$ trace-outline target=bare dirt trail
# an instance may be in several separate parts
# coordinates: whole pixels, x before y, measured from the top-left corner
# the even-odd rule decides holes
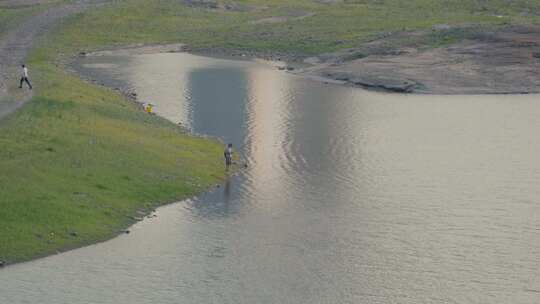
[[[28,18],[26,20],[10,31],[0,39],[0,119],[13,112],[19,108],[32,97],[32,92],[26,89],[22,90],[18,90],[18,82],[20,78],[20,66],[26,59],[35,42],[40,35],[44,34],[63,19],[92,7],[110,2],[106,0],[80,0],[70,3],[65,3],[59,4],[44,11]],[[35,5],[50,3],[50,0],[35,0],[30,4]],[[32,67],[29,67],[30,73],[30,79],[32,79]],[[2,1],[1,3],[8,5],[11,1]]]

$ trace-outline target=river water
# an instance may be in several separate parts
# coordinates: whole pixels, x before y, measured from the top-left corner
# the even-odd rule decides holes
[[[457,303],[540,303],[540,97],[536,95],[510,96],[429,96],[384,94],[318,82],[281,72],[263,63],[204,58],[187,54],[149,54],[119,57],[109,56],[86,59],[79,67],[89,74],[132,85],[140,100],[152,102],[157,113],[200,134],[216,136],[234,144],[250,165],[244,172],[221,187],[199,197],[160,208],[155,217],[132,226],[130,234],[99,244],[0,270],[0,303],[55,303]]]

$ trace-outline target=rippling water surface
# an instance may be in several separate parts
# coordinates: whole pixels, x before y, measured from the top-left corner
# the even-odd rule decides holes
[[[123,235],[108,242],[0,270],[0,303],[377,303],[540,303],[540,96],[424,96],[384,94],[320,83],[283,73],[260,63],[211,59],[185,54],[155,54],[123,57],[103,57],[88,59],[79,67],[87,73],[131,84],[141,100],[155,103],[157,113],[198,133],[216,136],[240,149],[250,168],[221,187],[198,198],[159,208],[157,217],[135,224],[130,235]]]

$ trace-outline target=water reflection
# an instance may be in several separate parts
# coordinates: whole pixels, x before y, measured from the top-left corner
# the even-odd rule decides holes
[[[217,219],[236,216],[239,212],[243,202],[239,197],[238,190],[234,188],[234,185],[238,184],[240,177],[236,177],[226,181],[225,183],[218,188],[197,198],[187,201],[185,208],[195,216],[207,219],[208,220]]]
[[[200,197],[157,210],[159,216],[133,226],[132,233],[108,242],[0,271],[0,293],[7,303],[426,303],[538,303],[540,287],[540,187],[539,139],[540,109],[537,96],[408,96],[381,94],[307,81],[253,63],[210,59],[184,54],[165,54],[115,59],[116,68],[104,74],[130,80],[140,96],[155,101],[158,113],[190,126],[195,132],[217,136],[241,149],[250,167],[230,182]],[[92,63],[102,74],[110,62],[103,58]]]
[[[287,97],[291,84],[274,72],[266,68],[259,68],[247,70],[249,97],[248,101],[245,105],[248,116],[247,134],[244,148],[249,164],[244,185],[244,192],[249,194],[252,202],[257,202],[258,208],[279,209],[281,204],[286,204],[287,199],[285,197],[290,179],[281,168],[282,163],[280,159],[284,153],[283,149],[284,133],[289,117],[286,110],[288,104]]]
[[[186,75],[187,80],[186,87],[189,93],[190,106],[192,110],[189,119],[193,131],[199,134],[203,134],[221,138],[226,143],[233,143],[237,152],[243,145],[243,139],[245,138],[246,126],[246,113],[244,104],[248,98],[246,89],[247,82],[244,70],[240,68],[234,69],[231,73],[231,67],[218,65],[202,68],[192,69]]]

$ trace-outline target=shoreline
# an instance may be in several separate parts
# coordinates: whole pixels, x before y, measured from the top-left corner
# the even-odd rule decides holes
[[[406,94],[439,95],[508,95],[540,94],[540,60],[538,60],[539,73],[538,86],[528,90],[519,89],[515,90],[507,89],[512,87],[512,83],[501,84],[502,89],[492,89],[482,86],[484,78],[480,78],[469,83],[470,87],[457,87],[453,85],[437,85],[430,89],[423,85],[417,80],[409,78],[403,79],[386,72],[385,73],[368,71],[364,73],[358,71],[358,65],[363,65],[380,60],[380,56],[362,58],[360,61],[340,62],[342,55],[334,54],[327,60],[332,62],[318,62],[316,58],[329,55],[309,56],[263,52],[221,49],[210,48],[193,50],[188,44],[177,43],[173,44],[138,44],[123,46],[88,52],[80,52],[78,56],[73,57],[64,65],[71,67],[80,57],[133,55],[159,53],[188,53],[198,56],[221,59],[261,62],[278,70],[321,82],[358,88],[376,92]],[[121,90],[123,95],[129,98],[133,98],[131,91]],[[91,83],[99,84],[100,80],[95,80]],[[523,81],[518,76],[514,81]],[[112,89],[118,89],[113,86],[105,86]]]
[[[0,271],[15,265],[29,262],[70,251],[106,242],[115,238],[123,234],[129,234],[132,227],[138,223],[148,219],[156,217],[155,213],[157,209],[173,204],[181,203],[184,201],[198,197],[223,186],[226,182],[239,174],[247,165],[241,155],[241,151],[238,151],[240,158],[225,175],[224,180],[212,185],[190,196],[177,198],[173,200],[160,202],[155,206],[149,209],[143,206],[137,209],[134,215],[128,216],[126,224],[120,229],[111,232],[111,235],[81,244],[77,245],[70,245],[56,249],[54,252],[48,252],[39,254],[28,260],[14,261],[16,262],[0,260]],[[62,63],[62,69],[66,72],[74,75],[89,85],[98,87],[112,91],[114,93],[120,93],[122,98],[134,104],[143,112],[144,103],[137,99],[137,95],[126,83],[122,86],[118,87],[113,86],[104,79],[94,80],[73,68],[72,64],[77,61],[77,56],[73,56],[67,63]],[[142,54],[170,52],[175,49],[182,46],[181,44],[172,44],[166,45],[138,46],[118,49],[113,51],[115,55],[126,55],[126,51],[131,54]],[[175,125],[180,128],[190,137],[204,139],[209,139],[224,144],[221,138],[195,133],[185,128],[180,124]],[[98,56],[105,55],[112,55],[110,50],[97,51]],[[157,114],[147,114],[157,116],[170,122],[175,123]]]
[[[530,25],[507,25],[488,27],[469,25],[454,26],[446,25],[437,25],[428,31],[419,31],[390,33],[354,48],[346,49],[332,53],[317,55],[304,60],[315,65],[300,72],[319,75],[343,81],[349,85],[392,92],[405,93],[451,95],[536,94],[540,92],[540,26]],[[437,41],[438,45],[430,39]]]
[[[70,29],[56,37],[55,46],[41,41],[39,47],[25,40],[47,33],[49,36],[56,19],[71,15],[79,10],[113,2],[104,0],[76,1],[72,4],[59,4],[57,14],[33,18],[9,33],[8,45],[23,48],[14,53],[19,59],[28,57],[28,49],[33,51],[31,66],[36,67],[36,80],[53,86],[39,86],[34,97],[47,102],[40,103],[28,102],[27,107],[15,112],[11,119],[2,120],[6,131],[13,134],[26,128],[31,131],[39,130],[66,140],[62,146],[37,140],[34,146],[27,144],[26,151],[37,152],[41,142],[49,159],[90,160],[88,166],[77,165],[118,182],[124,194],[113,198],[117,202],[130,201],[122,212],[133,212],[140,208],[146,210],[134,181],[153,183],[153,180],[135,177],[129,182],[120,179],[116,172],[94,165],[91,161],[114,160],[111,151],[132,155],[127,152],[136,150],[137,145],[130,141],[123,147],[125,150],[115,151],[119,142],[124,142],[120,129],[135,134],[142,126],[141,121],[164,127],[168,135],[186,130],[178,125],[168,123],[161,119],[144,117],[144,113],[139,113],[142,104],[135,92],[124,86],[108,86],[103,80],[87,81],[79,73],[70,75],[68,63],[80,56],[107,54],[107,50],[86,53],[79,49],[98,49],[108,44],[121,43],[108,51],[132,49],[126,52],[188,52],[197,55],[241,60],[264,60],[278,70],[322,82],[392,93],[464,95],[463,94],[531,94],[540,92],[540,27],[537,25],[519,26],[490,24],[477,30],[473,23],[466,25],[467,17],[459,23],[448,21],[450,24],[435,24],[430,30],[413,22],[418,18],[411,18],[413,30],[388,28],[375,22],[369,40],[350,40],[347,31],[330,28],[342,34],[335,37],[319,36],[321,32],[312,33],[313,37],[300,41],[297,46],[284,44],[277,38],[289,33],[305,33],[302,22],[294,22],[294,26],[273,28],[276,34],[258,28],[269,27],[274,22],[300,21],[299,16],[327,26],[321,19],[312,18],[311,7],[297,16],[294,11],[286,14],[286,19],[278,16],[260,19],[271,23],[245,28],[227,44],[216,42],[208,33],[227,38],[229,33],[216,30],[214,33],[210,27],[205,36],[198,40],[202,28],[176,35],[185,18],[160,19],[160,24],[171,26],[155,31],[156,27],[138,29],[146,35],[131,35],[138,19],[162,16],[157,4],[131,3],[122,11],[133,15],[129,19],[111,9],[105,9],[96,15],[84,14],[81,23],[69,21],[54,28],[53,33],[65,27]],[[78,240],[112,238],[101,231],[84,230],[74,221],[68,221],[70,230],[60,230],[56,224],[40,218],[38,220],[51,229],[58,229],[56,239],[45,244],[44,231],[17,230],[4,246],[7,255],[0,257],[12,261],[32,259],[32,252],[52,253],[88,245]],[[68,130],[81,130],[90,125],[87,116],[78,116],[79,126],[76,121],[62,120],[62,115],[81,114],[75,110],[86,110],[97,126],[114,120],[108,120],[107,109],[124,115],[113,118],[123,128],[111,128],[114,131],[101,156],[83,157],[75,152],[76,140],[85,139],[77,146],[89,145],[88,140],[104,134],[77,132]],[[56,123],[63,128],[51,129],[51,123],[41,130],[35,121],[17,126],[15,122],[30,109],[47,113],[58,113],[58,116],[48,115],[44,121]],[[183,197],[184,192],[170,189],[166,193],[155,192],[151,199],[154,206],[170,201],[174,194]],[[14,205],[26,195],[11,194],[6,199],[6,213],[23,214]],[[182,44],[167,49],[170,44],[124,44],[133,41],[186,41],[199,49]],[[194,171],[195,175],[207,178],[209,190],[219,177],[225,178],[219,173],[211,177],[206,171],[217,171],[203,166],[203,173]],[[60,204],[67,204],[71,194],[78,197],[81,193],[62,192],[54,189],[54,184],[48,185],[61,198],[57,199]],[[139,147],[155,148],[161,144],[149,140],[150,135],[140,139]],[[88,191],[91,194],[109,190],[98,181],[79,182],[100,187]],[[137,175],[143,170],[118,163],[117,166]],[[246,44],[246,36],[253,40],[269,39],[270,44]],[[128,223],[135,219],[116,216],[112,224]],[[148,166],[146,169],[162,170],[163,174],[175,175],[162,166]],[[209,142],[205,156],[210,161],[218,148],[211,149]],[[120,17],[113,31],[108,22],[111,16]],[[66,171],[47,170],[51,176],[66,176]],[[167,146],[169,152],[182,146],[174,140]],[[4,110],[0,107],[0,117],[15,110],[10,105]],[[285,52],[248,50],[249,46],[258,49],[279,49]],[[16,142],[14,136],[5,135],[7,146]],[[201,185],[189,187],[188,196],[201,189]],[[208,17],[190,14],[195,12],[187,9],[188,16],[201,20]],[[18,98],[26,102],[32,95],[26,91]],[[19,245],[38,244],[38,249],[28,249]],[[37,238],[20,239],[21,235],[34,237],[33,232],[39,232]],[[40,165],[48,169],[58,169],[56,165]],[[163,151],[159,155],[163,161],[169,160]],[[234,49],[223,47],[225,44],[245,49]],[[6,161],[6,169],[17,157]],[[356,22],[346,23],[353,31]],[[27,197],[36,196],[31,187]],[[72,237],[69,231],[76,231],[80,236]],[[297,52],[321,53],[317,55],[306,55]],[[211,19],[217,25],[224,19]],[[99,20],[93,28],[90,21]],[[37,208],[29,201],[28,208]],[[314,47],[302,47],[301,42]],[[21,169],[13,170],[22,176]],[[334,50],[331,54],[321,51]],[[34,177],[26,179],[30,184]],[[242,20],[234,24],[243,25]],[[6,183],[10,191],[12,184]],[[61,209],[50,209],[58,213]],[[109,233],[119,229],[111,228]],[[186,133],[186,138],[194,134]]]
[[[185,44],[178,43],[176,44],[138,44],[114,47],[90,52],[81,51],[76,55],[60,60],[60,65],[64,71],[77,77],[90,85],[101,87],[121,94],[123,98],[137,105],[142,112],[144,103],[137,98],[137,93],[126,83],[120,86],[113,85],[105,79],[93,79],[89,76],[74,68],[75,63],[83,57],[94,56],[107,56],[130,55],[161,53],[179,53],[184,52],[199,56],[232,60],[261,61],[278,70],[325,83],[363,88],[372,91],[396,93],[431,94],[445,95],[438,92],[429,92],[409,91],[374,85],[370,86],[359,85],[358,83],[352,83],[340,77],[329,77],[321,76],[319,72],[329,65],[309,63],[309,59],[301,56],[289,56],[281,54],[276,54],[249,52],[230,50],[203,49],[194,51]],[[29,261],[64,252],[108,241],[124,233],[129,233],[129,228],[135,224],[151,215],[155,209],[139,213],[140,217],[131,217],[124,229],[117,231],[111,236],[100,239],[96,242],[90,242],[82,246],[76,245],[59,249],[54,253],[46,253],[38,256]],[[478,94],[534,94],[538,92],[526,92],[522,93],[512,92],[478,92]],[[209,138],[203,134],[195,134],[179,125],[183,129],[191,136]],[[190,197],[196,197],[210,191],[216,186],[214,185]],[[162,206],[177,203],[189,198],[177,199],[170,202],[159,204]],[[0,268],[7,267],[21,262],[12,263],[3,261]],[[225,178],[230,178],[239,172],[240,167],[236,170]],[[211,138],[220,142],[220,138]],[[453,93],[449,95],[461,95]],[[468,95],[477,95],[473,93]]]
[[[394,50],[394,54],[382,54],[379,48],[367,56],[351,60],[347,59],[351,53],[356,54],[357,49],[350,49],[328,54],[313,56],[289,53],[248,51],[222,48],[193,49],[187,44],[182,43],[168,44],[137,44],[121,46],[88,52],[81,51],[78,57],[113,55],[131,55],[155,53],[177,53],[184,52],[199,56],[222,59],[255,61],[262,62],[282,71],[323,82],[365,89],[370,91],[392,93],[432,95],[509,95],[536,94],[540,93],[540,60],[529,54],[540,54],[540,39],[526,48],[520,45],[508,45],[509,42],[498,42],[500,48],[506,47],[506,52],[512,52],[516,48],[521,49],[516,58],[503,57],[489,62],[480,62],[492,46],[488,43],[483,45],[468,41],[442,48],[437,48],[421,51],[416,49]],[[540,28],[527,29],[528,33],[522,39],[537,39],[530,34],[540,35]],[[478,53],[473,55],[458,55],[465,51]],[[68,66],[77,60],[76,56],[69,60]],[[509,65],[499,64],[501,60],[509,61]],[[522,28],[511,29],[515,31],[526,31]],[[378,41],[370,43],[382,43]]]

